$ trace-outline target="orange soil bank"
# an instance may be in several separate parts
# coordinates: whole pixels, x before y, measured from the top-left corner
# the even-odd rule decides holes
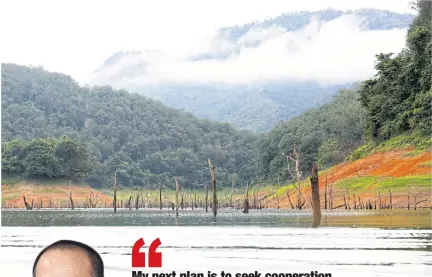
[[[43,207],[49,207],[50,203],[54,207],[66,207],[69,197],[69,185],[49,185],[27,184],[22,184],[8,185],[2,184],[2,202],[5,198],[8,206],[12,206],[16,208],[25,208],[22,196],[26,196],[26,201],[30,203],[33,199],[35,206],[39,206],[42,199]],[[73,200],[77,206],[83,206],[87,199],[92,195],[94,201],[98,202],[100,206],[104,206],[105,200],[111,207],[112,198],[101,193],[90,187],[84,186],[71,186],[71,189]]]
[[[331,183],[344,179],[357,176],[359,177],[366,176],[374,176],[397,177],[431,174],[431,167],[424,164],[432,161],[432,152],[428,151],[416,156],[410,156],[408,151],[400,150],[395,151],[375,153],[369,156],[353,162],[347,162],[336,165],[333,169],[328,172],[328,182]],[[325,185],[325,174],[321,174],[319,179],[321,187]]]
[[[347,178],[371,176],[396,177],[410,176],[431,174],[432,151],[428,151],[417,155],[413,155],[407,150],[396,150],[387,152],[375,153],[369,156],[353,162],[345,162],[338,165],[328,171],[327,178],[328,183],[334,183]],[[63,207],[67,206],[69,191],[69,185],[43,185],[23,183],[25,184],[6,185],[2,184],[2,201],[7,202],[7,206],[12,206],[18,208],[24,208],[22,196],[25,196],[28,202],[34,201],[35,205],[39,205],[42,198],[44,208],[49,206],[50,200],[54,207]],[[110,207],[112,203],[112,197],[103,194],[89,187],[81,186],[72,186],[72,193],[74,202],[83,207],[91,192],[98,203],[98,207],[104,207],[105,203]],[[407,193],[400,194],[394,193],[393,203],[398,204],[403,207],[407,201]],[[429,208],[432,200],[429,192],[419,192],[418,199],[429,199],[421,204]],[[290,206],[286,196],[279,196],[279,208],[289,208]],[[335,191],[335,205],[339,205],[343,199],[344,191]],[[376,197],[373,190],[357,195],[364,199]],[[269,197],[267,201],[269,207],[277,207],[277,203],[274,197]],[[322,171],[319,177],[320,187],[324,187],[325,183],[325,175]],[[291,191],[291,200],[295,205],[297,197],[296,192],[293,188]],[[310,188],[303,186],[302,190],[305,195],[310,195]],[[264,196],[270,193],[269,191],[261,191],[259,195]],[[309,183],[309,178],[301,184]],[[325,201],[321,192],[321,202]],[[308,208],[308,199],[304,208]]]

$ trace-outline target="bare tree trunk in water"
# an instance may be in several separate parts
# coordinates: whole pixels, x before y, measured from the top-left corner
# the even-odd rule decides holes
[[[214,217],[216,217],[217,213],[217,198],[216,187],[215,170],[215,166],[213,165],[212,164],[210,159],[208,159],[208,161],[210,169],[212,181],[213,199],[212,208]]]
[[[71,179],[69,179],[69,196],[70,206],[73,211],[74,209],[74,203],[72,198],[71,185]]]
[[[295,160],[295,167],[297,179],[297,184],[299,193],[298,195],[297,204],[297,208],[300,209],[301,209],[303,205],[302,206],[301,197],[301,187],[300,183],[301,173],[299,169],[299,156],[295,147],[294,147],[293,151],[293,155]]]
[[[408,199],[407,208],[409,211],[410,207],[410,194],[408,191]]]
[[[329,209],[332,210],[333,208],[333,184],[332,182],[330,186],[329,199],[330,197],[329,205]]]
[[[390,206],[390,209],[394,208],[393,207],[391,190],[389,188],[389,200],[390,204],[389,202]]]
[[[294,176],[291,172],[289,166],[289,160],[291,160],[295,162],[295,173],[297,185],[294,184],[294,185],[298,192],[296,208],[301,210],[305,203],[305,199],[302,203],[302,198],[304,199],[304,198],[301,191],[301,183],[300,181],[302,172],[300,170],[300,160],[299,155],[296,148],[296,146],[294,143],[293,148],[291,155],[287,156],[285,155],[287,159],[288,172],[293,178]]]
[[[205,210],[207,214],[208,211],[208,185],[206,185],[206,189],[205,200]]]
[[[348,209],[350,209],[350,205],[349,204],[350,200],[348,186],[346,185],[347,200]]]
[[[234,192],[234,187],[235,181],[234,174],[233,172],[232,179],[232,190],[231,194],[235,193]]]
[[[160,210],[162,210],[162,197],[161,186],[159,186],[159,202]]]
[[[326,177],[325,186],[324,201],[325,199],[324,203],[325,201],[324,209],[327,210],[327,170],[326,172]]]
[[[25,196],[23,196],[23,200],[26,208],[26,210],[32,210],[33,206],[34,205],[30,206],[26,200]]]
[[[287,195],[289,202],[290,205],[293,210],[294,208],[294,206],[291,201],[290,197],[289,188],[287,191]]]
[[[355,196],[355,194],[353,194],[354,208],[355,209],[357,209],[356,201]]]
[[[320,197],[319,192],[319,187],[318,170],[317,166],[315,162],[313,162],[312,165],[312,172],[310,180],[311,181],[312,197],[313,220],[313,225],[316,226],[320,225],[321,219]]]
[[[234,190],[234,186],[235,182],[234,178],[234,174],[233,172],[232,179],[232,188],[230,200],[230,206],[233,207],[232,198],[233,198]]]
[[[113,203],[114,213],[116,213],[117,207],[117,200],[116,196],[117,186],[117,171],[115,171],[114,180],[114,190]]]
[[[178,196],[180,188],[178,181],[178,180],[177,176],[175,179],[176,185],[176,192],[175,196],[176,200],[176,217],[178,218],[179,205],[179,201]]]
[[[132,197],[131,195],[128,201],[128,205],[127,203],[129,210],[131,210],[131,203]]]
[[[291,177],[291,180],[294,180],[294,175],[291,171],[290,169],[290,165],[289,161],[291,160],[295,162],[295,175],[297,183],[297,186],[293,181],[293,185],[297,190],[298,193],[297,197],[297,201],[296,208],[300,210],[301,210],[304,205],[306,201],[301,191],[301,187],[300,180],[302,172],[300,170],[300,158],[296,148],[296,145],[294,143],[293,148],[293,149],[290,155],[285,155],[282,151],[282,155],[286,156],[287,161],[288,173]],[[302,204],[302,200],[303,198],[303,202]]]
[[[379,209],[382,209],[382,205],[380,191],[379,192],[379,196],[378,194],[379,202]]]
[[[248,184],[247,182],[245,194],[244,204],[244,208],[243,213],[248,213],[249,211],[249,193]]]

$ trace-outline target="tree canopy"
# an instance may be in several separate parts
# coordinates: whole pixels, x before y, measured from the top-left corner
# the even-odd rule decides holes
[[[68,178],[76,181],[80,181],[88,175],[97,165],[97,161],[90,154],[86,145],[76,140],[69,139],[65,135],[58,138],[36,139],[24,141],[19,139],[15,139],[9,142],[2,141],[2,171],[8,173],[17,174],[22,174],[28,177]]]
[[[432,92],[431,88],[432,78],[432,43],[431,36],[432,32],[431,9],[432,1],[417,1],[416,6],[419,13],[411,25],[407,34],[406,47],[400,54],[384,53],[378,54],[376,66],[377,73],[374,78],[363,82],[359,91],[362,103],[367,111],[367,134],[377,140],[384,140],[408,130],[417,129],[430,135],[430,120],[432,108]]]
[[[110,184],[114,171],[118,169],[118,183],[123,186],[143,186],[174,185],[174,176],[179,176],[180,180],[190,185],[205,184],[209,179],[208,158],[217,167],[216,174],[220,184],[231,184],[233,174],[238,177],[237,184],[249,181],[256,175],[255,161],[252,143],[256,139],[256,135],[245,131],[238,131],[229,125],[199,119],[185,112],[165,107],[160,103],[135,94],[114,90],[110,87],[81,87],[67,75],[48,72],[40,68],[33,68],[9,64],[2,64],[2,139],[8,141],[15,139],[28,140],[39,138],[59,137],[63,135],[86,144],[87,148],[100,164],[87,176],[86,181],[95,186],[105,186]],[[76,153],[70,150],[75,146],[73,141],[61,143],[56,147],[50,140],[34,141],[27,148],[34,153],[41,153],[42,156],[35,155],[35,159],[41,159],[48,164],[53,164],[52,158],[71,162],[71,175],[75,169]],[[33,175],[58,176],[55,165],[31,169]],[[3,169],[20,171],[23,164],[18,163],[15,155]],[[38,162],[28,160],[32,164]]]
[[[339,95],[335,96],[331,102],[318,108],[311,109],[301,115],[291,119],[285,123],[278,124],[272,131],[261,138],[257,145],[260,174],[261,178],[274,181],[286,182],[289,178],[286,155],[289,155],[295,146],[300,156],[300,170],[304,172],[310,171],[312,161],[318,161],[320,166],[324,168],[342,161],[353,150],[361,144],[363,140],[363,126],[365,118],[365,112],[358,99],[358,94],[356,90],[342,90]]]

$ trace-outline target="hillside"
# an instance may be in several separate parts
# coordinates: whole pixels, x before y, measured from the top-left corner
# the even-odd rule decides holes
[[[354,161],[347,161],[336,165],[320,172],[319,181],[322,195],[321,201],[324,208],[324,195],[325,187],[327,184],[327,198],[329,202],[331,191],[333,196],[333,207],[343,208],[344,201],[344,197],[351,208],[354,207],[354,198],[357,206],[360,199],[364,205],[368,203],[370,199],[372,205],[378,205],[380,198],[382,204],[386,203],[388,205],[390,202],[390,192],[392,198],[393,208],[407,208],[409,202],[412,209],[415,201],[417,207],[432,207],[431,188],[432,154],[430,150],[422,150],[409,145],[407,148],[393,147],[395,148],[385,150],[378,148],[374,152],[367,156]],[[277,194],[281,202],[279,205],[289,207],[289,203],[286,195],[288,188],[294,200],[297,193],[292,185],[281,188],[277,190]],[[304,193],[310,194],[310,185],[307,179],[302,184]],[[274,199],[269,206],[276,207],[277,203]],[[310,203],[306,202],[305,207],[310,207]]]
[[[161,185],[169,187],[174,186],[174,176],[179,176],[181,182],[193,185],[202,185],[208,183],[210,174],[207,159],[211,159],[217,167],[217,177],[220,185],[228,185],[234,180],[237,184],[249,181],[255,176],[254,155],[252,144],[256,139],[255,135],[248,132],[241,132],[228,125],[199,119],[185,112],[166,107],[160,103],[141,96],[123,91],[116,91],[109,87],[81,87],[67,75],[48,72],[40,68],[32,68],[10,64],[2,64],[2,140],[8,141],[19,139],[26,141],[31,139],[66,136],[85,143],[99,164],[85,179],[87,183],[97,187],[112,185],[114,171],[118,170],[118,181],[120,186],[143,186],[148,187]],[[47,161],[43,160],[38,164],[47,165]],[[42,170],[40,174],[45,175],[46,170]],[[17,155],[14,151],[10,156]]]
[[[353,127],[346,124],[338,127],[326,128],[326,120],[331,114],[327,108],[319,112],[312,112],[309,118],[304,116],[303,125],[296,126],[289,122],[274,129],[262,143],[264,149],[269,148],[273,151],[261,161],[264,174],[274,179],[281,170],[288,171],[283,163],[284,157],[280,157],[280,152],[292,153],[296,150],[312,156],[303,157],[302,164],[316,161],[324,167],[331,167],[320,174],[320,185],[334,185],[335,195],[338,199],[336,205],[340,205],[344,199],[354,205],[355,195],[362,198],[364,203],[370,200],[373,206],[381,195],[387,194],[382,200],[389,206],[391,196],[395,197],[393,203],[397,207],[408,207],[408,203],[419,201],[427,207],[431,206],[430,190],[431,186],[431,159],[432,131],[431,127],[432,95],[431,81],[432,77],[432,45],[431,41],[432,5],[431,1],[417,1],[418,15],[408,29],[406,47],[399,55],[381,53],[377,55],[376,69],[377,73],[374,78],[362,82],[357,91],[356,100],[351,99],[345,107],[351,107],[351,112],[340,113],[336,118],[341,116],[349,122],[350,118],[356,118],[351,124],[360,126],[359,133],[350,140],[344,139],[340,140],[345,143],[359,141],[362,145],[346,157],[345,162],[336,165],[333,153],[340,153],[339,135]],[[359,109],[361,116],[352,114],[352,108],[360,102]],[[309,185],[306,179],[302,185],[306,191]],[[280,189],[285,191],[293,185]],[[304,140],[311,142],[304,146]],[[307,133],[308,128],[303,126],[312,126]],[[291,136],[284,135],[291,131]],[[301,168],[310,171],[307,167]],[[311,138],[307,139],[308,134]]]
[[[327,103],[316,108],[312,108],[285,122],[279,122],[269,133],[257,134],[237,130],[229,125],[198,119],[189,113],[169,108],[158,102],[139,95],[104,87],[80,87],[70,77],[38,68],[31,68],[9,64],[2,65],[2,168],[7,174],[17,174],[22,178],[11,182],[4,180],[11,201],[21,201],[13,191],[17,189],[22,193],[43,189],[37,182],[31,188],[25,187],[28,182],[22,179],[39,177],[56,179],[86,176],[85,181],[94,187],[108,187],[112,185],[113,172],[117,170],[120,187],[124,191],[140,189],[173,188],[173,176],[179,176],[181,184],[200,190],[209,180],[208,157],[217,167],[218,186],[230,187],[232,181],[240,194],[235,197],[240,200],[245,183],[249,183],[251,190],[259,190],[264,194],[275,193],[274,201],[286,199],[286,191],[296,194],[292,184],[298,182],[304,191],[308,191],[311,166],[314,161],[319,165],[321,188],[326,184],[334,189],[334,206],[340,206],[345,197],[353,206],[357,197],[374,203],[381,194],[392,194],[397,207],[405,207],[409,198],[419,199],[419,204],[430,206],[431,162],[432,62],[432,1],[418,1],[418,14],[408,29],[405,48],[398,54],[384,53],[376,55],[375,77],[363,81],[354,88],[341,90]],[[255,117],[260,118],[259,110]]]
[[[389,141],[402,134],[409,134],[406,143],[414,146],[432,135],[431,127],[432,95],[431,82],[432,78],[431,7],[431,2],[425,1],[419,1],[418,5],[419,14],[410,26],[407,33],[406,46],[399,54],[383,53],[376,55],[375,68],[377,72],[374,78],[363,81],[355,90],[346,91],[335,97],[335,101],[316,109],[312,109],[301,115],[277,126],[260,140],[260,176],[274,181],[288,179],[286,158],[283,154],[288,155],[295,150],[300,153],[300,170],[304,172],[310,171],[312,161],[317,161],[322,168],[330,167],[344,160],[350,153],[360,146],[351,156],[352,159],[365,157],[371,149],[382,142]]]
[[[227,35],[231,39],[235,40],[245,35],[250,30],[254,28],[266,28],[274,26],[278,26],[288,31],[296,31],[302,28],[308,24],[312,18],[325,22],[333,20],[343,15],[356,15],[365,20],[362,23],[362,27],[371,30],[387,30],[397,28],[406,28],[412,21],[414,16],[411,14],[402,14],[394,13],[389,11],[373,9],[366,9],[342,11],[333,9],[321,10],[323,11],[313,12],[304,11],[293,13],[286,13],[274,18],[267,19],[261,22],[253,22],[237,26],[222,28],[221,32]]]
[[[373,36],[373,45],[384,51],[399,51],[396,45],[386,46],[386,31],[392,32],[391,39],[397,36],[402,40],[402,32],[397,30],[407,28],[414,18],[412,14],[399,14],[387,11],[370,9],[354,11],[342,11],[330,9],[316,12],[305,12],[289,13],[259,22],[223,28],[207,41],[197,41],[196,45],[203,45],[203,49],[178,57],[176,50],[173,54],[162,51],[127,51],[115,53],[89,77],[90,84],[106,84],[150,97],[172,107],[188,111],[199,117],[229,123],[240,128],[260,132],[269,131],[278,123],[299,115],[309,109],[327,103],[341,88],[351,88],[365,76],[358,68],[339,70],[330,66],[340,63],[338,53],[367,42],[369,36]],[[332,51],[322,64],[316,64],[316,60],[323,60],[322,51]],[[369,57],[365,56],[354,63],[370,59],[375,52],[371,52]],[[339,38],[331,36],[335,33],[339,34]],[[335,71],[332,75],[325,73]],[[344,35],[348,40],[344,41]]]
[[[362,131],[360,123],[364,115],[356,90],[345,90],[336,95],[331,102],[317,109],[313,109],[275,128],[273,132],[260,136],[244,131],[238,131],[228,125],[198,119],[187,113],[166,107],[157,102],[135,94],[114,90],[109,87],[84,88],[79,86],[67,75],[51,73],[39,68],[31,68],[10,64],[2,64],[2,169],[4,173],[19,174],[28,178],[38,177],[79,179],[77,175],[83,175],[86,182],[94,187],[112,186],[113,171],[118,170],[118,181],[120,186],[154,188],[159,186],[174,187],[173,176],[179,176],[181,183],[198,187],[209,182],[208,157],[218,168],[217,173],[218,185],[231,186],[233,179],[236,186],[242,186],[247,182],[255,181],[272,182],[287,182],[283,155],[277,155],[275,145],[267,145],[267,138],[271,137],[271,143],[278,143],[278,138],[288,145],[295,139],[301,140],[302,169],[307,170],[310,161],[317,152],[327,154],[319,158],[327,165],[330,158],[335,163],[339,162],[361,143]],[[338,148],[331,153],[326,148],[314,149],[316,142],[310,137],[314,137],[332,146],[337,142]],[[71,165],[68,161],[73,153],[76,162]],[[278,162],[268,160],[272,154]],[[58,154],[60,145],[64,149],[62,154]],[[70,152],[73,147],[78,147],[75,152]],[[71,141],[60,136],[70,137]],[[321,119],[317,121],[317,114]]]
[[[333,191],[333,208],[343,209],[343,197],[350,197],[349,206],[354,207],[353,200],[355,195],[358,206],[358,197],[364,203],[371,201],[372,205],[379,203],[380,195],[382,203],[389,203],[389,191],[391,191],[394,208],[406,208],[408,204],[408,194],[410,198],[410,204],[412,209],[416,200],[416,208],[432,207],[432,198],[430,197],[431,181],[430,173],[432,168],[432,152],[414,149],[410,147],[376,152],[355,161],[341,163],[320,172],[319,180],[321,189],[321,202],[324,209],[324,188],[327,183],[328,194],[331,186]],[[69,187],[66,181],[59,180],[48,183],[44,181],[31,180],[29,181],[21,181],[8,185],[2,184],[2,207],[24,208],[22,196],[26,196],[28,202],[34,201],[35,207],[40,205],[41,199],[44,207],[66,207],[69,193]],[[112,192],[75,184],[70,188],[77,206],[83,207],[89,201],[90,195],[93,191],[94,201],[98,207],[112,207]],[[291,199],[293,203],[296,196],[295,189],[291,186],[281,187],[275,184],[271,187],[263,186],[252,188],[251,194],[258,193],[263,196],[276,192],[276,197],[270,197],[266,202],[269,207],[276,208],[291,208],[287,196],[287,190],[290,190]],[[131,197],[142,192],[138,190],[125,189],[118,192],[118,199],[125,201]],[[235,193],[234,200],[243,198],[244,188],[238,188]],[[309,180],[305,180],[302,184],[304,193],[310,194]],[[164,201],[174,201],[174,195],[170,192],[166,197],[164,192]],[[184,188],[186,198],[194,193]],[[307,200],[304,208],[310,208],[310,204]],[[156,201],[158,198],[158,192],[154,191]],[[201,198],[203,197],[203,192],[198,192]],[[224,195],[221,191],[220,195],[221,199]]]
[[[295,149],[299,154],[300,170],[309,173],[312,161],[317,161],[320,168],[326,168],[341,162],[355,149],[364,143],[363,126],[366,115],[366,111],[358,100],[359,95],[357,90],[342,90],[338,95],[334,96],[331,102],[320,107],[311,109],[304,113],[284,123],[280,123],[270,132],[261,136],[257,148],[259,160],[260,177],[264,180],[270,180],[275,183],[291,181],[292,176],[288,175],[286,154],[288,155]]]
[[[33,203],[33,207],[52,208],[57,208],[66,207],[69,199],[69,192],[72,192],[73,198],[77,206],[84,207],[85,203],[88,203],[91,196],[97,204],[97,207],[104,207],[106,202],[112,205],[112,198],[102,193],[95,189],[88,186],[83,186],[73,185],[70,188],[67,181],[57,180],[53,183],[48,183],[35,180],[29,180],[13,184],[2,184],[2,207],[13,208],[25,208],[24,202],[22,197],[25,196],[28,203]]]

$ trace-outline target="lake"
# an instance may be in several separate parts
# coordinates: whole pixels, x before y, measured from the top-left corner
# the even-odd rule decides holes
[[[230,273],[259,271],[263,273],[288,273],[317,271],[323,273],[330,273],[334,276],[432,276],[431,214],[429,209],[413,211],[402,210],[338,211],[325,212],[320,227],[312,228],[311,211],[281,210],[253,210],[247,215],[238,210],[219,210],[216,220],[211,215],[200,210],[180,211],[180,217],[176,219],[172,210],[130,210],[121,209],[114,215],[111,209],[84,210],[3,210],[1,234],[2,240],[2,276],[30,276],[33,261],[42,248],[59,239],[74,239],[89,244],[102,254],[105,264],[107,277],[131,276],[131,247],[137,239],[143,237],[147,246],[158,237],[163,243],[159,249],[163,254],[163,269],[146,269],[146,272],[167,272],[175,270],[179,273],[189,271],[206,273],[210,271],[218,273],[222,270]]]

